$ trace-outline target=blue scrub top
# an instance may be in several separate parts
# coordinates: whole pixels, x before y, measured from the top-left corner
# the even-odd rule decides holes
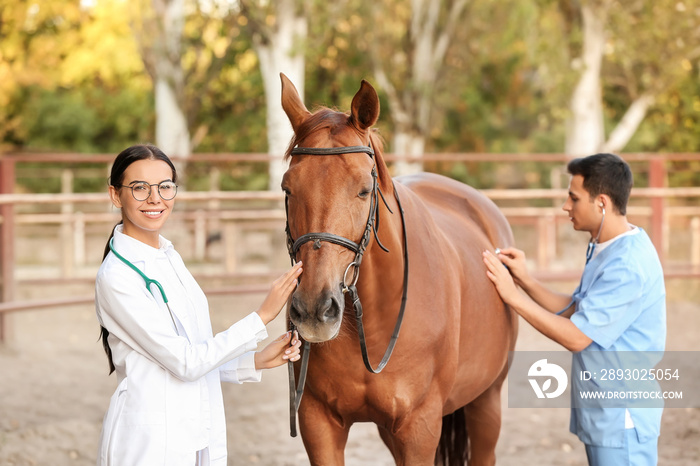
[[[573,294],[576,310],[570,320],[593,341],[585,350],[573,354],[572,373],[573,386],[570,431],[578,436],[585,444],[608,447],[620,447],[624,446],[625,426],[625,407],[576,408],[579,404],[577,393],[587,387],[576,375],[602,357],[609,359],[610,364],[624,364],[631,359],[621,352],[639,352],[635,367],[651,369],[659,362],[665,348],[666,330],[665,286],[662,267],[655,249],[646,232],[640,228],[636,234],[626,235],[615,240],[588,263],[584,270],[580,285]],[[662,408],[638,407],[627,404],[639,441],[644,442],[659,436]],[[616,352],[606,354],[593,352]]]

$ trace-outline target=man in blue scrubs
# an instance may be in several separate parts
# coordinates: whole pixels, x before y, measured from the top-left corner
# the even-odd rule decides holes
[[[662,402],[652,407],[638,407],[639,403],[625,403],[614,406],[604,403],[594,407],[577,403],[576,396],[582,389],[582,383],[576,375],[596,359],[611,361],[624,365],[632,359],[628,355],[638,355],[635,368],[653,369],[665,348],[666,326],[665,289],[662,267],[654,247],[644,230],[627,222],[626,209],[633,182],[630,167],[619,157],[612,154],[598,154],[572,160],[567,167],[571,176],[568,198],[563,207],[568,214],[575,230],[587,232],[591,238],[581,283],[572,295],[561,294],[546,288],[527,272],[524,252],[514,248],[483,252],[487,275],[494,283],[503,300],[540,332],[573,352],[573,399],[570,429],[584,443],[590,465],[656,465],[658,440],[662,411]]]

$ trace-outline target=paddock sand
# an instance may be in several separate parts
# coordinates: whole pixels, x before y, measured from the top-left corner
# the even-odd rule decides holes
[[[95,465],[97,443],[104,413],[116,384],[114,376],[108,377],[106,360],[98,340],[98,327],[92,306],[21,312],[12,316],[15,337],[12,343],[0,349],[0,465]],[[265,372],[261,384],[223,385],[228,427],[229,465],[303,465],[308,463],[301,439],[289,437],[287,373],[285,367]],[[586,465],[585,453],[578,439],[568,432],[568,409],[508,408],[505,388],[503,394],[503,424],[497,451],[499,465]],[[659,449],[660,465],[700,465],[700,409],[666,409],[664,416]],[[700,299],[688,296],[688,290],[698,289],[697,281],[678,282],[676,295],[685,297],[679,300],[669,300],[668,313],[669,333],[668,350],[700,350]],[[368,465],[390,465],[394,463],[371,424],[357,424],[352,428],[346,451],[346,464],[351,466]],[[228,322],[243,317],[261,301],[261,295],[214,297],[210,300],[214,330],[223,328]],[[518,350],[558,350],[562,349],[538,335],[527,323],[521,322]],[[270,325],[271,338],[283,332],[283,321],[281,316]]]

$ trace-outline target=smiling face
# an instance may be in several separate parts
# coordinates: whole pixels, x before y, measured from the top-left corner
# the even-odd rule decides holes
[[[582,175],[575,175],[571,177],[569,188],[569,194],[567,200],[563,206],[563,210],[567,212],[573,224],[574,229],[578,231],[588,231],[592,236],[596,236],[602,220],[602,208],[599,203],[603,202],[600,195],[594,200],[583,186],[584,178]]]
[[[151,186],[150,196],[144,201],[139,201],[135,199],[129,186],[137,182],[145,182],[152,185],[158,184],[164,181],[172,181],[173,175],[171,167],[165,162],[161,160],[144,159],[134,162],[125,169],[122,183],[124,187],[118,188],[110,185],[110,195],[114,206],[122,210],[123,230],[125,234],[153,247],[159,247],[158,243],[160,230],[169,216],[174,204],[174,200],[163,200],[159,194],[157,186]]]

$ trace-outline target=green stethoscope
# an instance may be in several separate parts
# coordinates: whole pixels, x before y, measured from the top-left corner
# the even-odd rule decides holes
[[[179,337],[179,332],[171,309],[168,303],[168,299],[161,284],[156,280],[150,278],[132,263],[125,258],[116,251],[113,245],[114,238],[111,238],[109,242],[109,247],[113,254],[125,264],[140,275],[144,279],[147,289],[155,296],[151,288],[151,285],[156,285],[168,310],[176,332]]]

